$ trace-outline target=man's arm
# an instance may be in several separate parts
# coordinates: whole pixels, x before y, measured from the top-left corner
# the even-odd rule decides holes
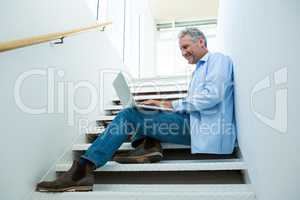
[[[161,100],[162,101],[156,100],[145,100],[147,101],[143,101],[142,104],[145,105],[152,105],[161,107],[166,108],[171,108],[172,110],[173,106],[172,108],[172,103],[171,101],[167,101]]]
[[[233,87],[232,78],[232,70],[233,64],[229,58],[222,55],[218,55],[211,60],[208,67],[209,72],[206,75],[205,81],[200,81],[200,77],[195,76],[195,82],[197,83],[194,87],[189,93],[187,97],[176,101],[172,101],[172,106],[175,111],[184,111],[188,112],[199,111],[211,108],[212,107],[224,100],[224,97],[227,90]]]

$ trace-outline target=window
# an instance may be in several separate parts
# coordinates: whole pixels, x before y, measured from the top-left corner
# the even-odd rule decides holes
[[[178,39],[177,37],[180,31],[186,27],[188,27],[189,22],[185,22],[187,26],[182,25],[181,27],[170,28],[172,25],[164,24],[158,24],[156,29],[158,29],[156,37],[156,76],[188,75],[192,72],[195,66],[193,65],[189,65],[186,60],[182,57],[181,52],[179,48]],[[208,48],[212,52],[217,50],[216,37],[216,22],[212,22],[207,24],[194,26],[192,27],[196,27],[203,31],[207,38]],[[177,27],[181,24],[177,22]],[[176,27],[176,23],[172,23],[175,24]]]
[[[126,69],[134,78],[141,78],[173,76],[189,76],[194,69],[195,65],[189,65],[186,60],[182,57],[178,44],[178,40],[177,36],[180,31],[186,27],[196,27],[203,31],[207,38],[209,51],[217,51],[216,35],[217,23],[216,19],[186,21],[179,21],[156,24],[147,0],[125,0],[120,2],[119,0],[86,0],[93,13],[97,16],[99,21],[105,21],[108,19],[113,21],[113,25],[107,30],[108,35],[124,63]]]

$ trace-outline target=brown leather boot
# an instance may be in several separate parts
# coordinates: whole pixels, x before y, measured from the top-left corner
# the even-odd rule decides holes
[[[93,173],[94,167],[89,164],[84,164],[86,165],[81,166],[78,161],[74,161],[71,168],[65,173],[58,177],[56,180],[52,181],[44,181],[37,184],[36,190],[42,192],[64,192],[69,191],[67,192],[80,191],[93,191],[94,179]]]
[[[159,162],[163,157],[163,151],[161,145],[159,141],[149,137],[146,137],[134,150],[127,152],[116,153],[114,157],[113,156],[113,161],[115,161],[119,163],[150,163]]]

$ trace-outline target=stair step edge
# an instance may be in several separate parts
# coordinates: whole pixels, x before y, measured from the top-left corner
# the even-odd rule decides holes
[[[188,199],[195,199],[195,198],[203,200],[215,200],[216,198],[224,200],[256,200],[256,196],[252,187],[252,185],[246,184],[94,184],[94,191],[90,192],[83,192],[61,193],[52,194],[51,198],[52,196],[57,200],[73,199],[72,200],[84,198],[88,200],[105,199],[141,199],[145,199],[149,200],[154,198],[163,197],[168,200],[175,199],[180,199],[184,200]],[[33,200],[37,200],[49,198],[49,194],[35,192]]]
[[[119,171],[117,172],[126,171],[126,172],[133,171],[207,171],[230,170],[246,170],[246,167],[244,163],[241,159],[211,159],[209,160],[174,160],[162,161],[158,163],[133,164],[120,164],[113,161],[109,161],[106,165],[102,167],[97,169],[96,171]],[[71,166],[71,162],[66,164],[60,164],[56,165],[56,172],[62,172],[67,171]]]
[[[189,149],[190,147],[191,146],[183,145],[173,144],[167,143],[163,143],[161,144],[163,149]],[[88,143],[86,144],[77,144],[73,145],[72,150],[75,151],[82,151],[87,150],[90,146],[92,144]],[[131,146],[131,143],[127,142],[129,143],[125,143],[120,146],[119,150],[131,150],[135,149]]]

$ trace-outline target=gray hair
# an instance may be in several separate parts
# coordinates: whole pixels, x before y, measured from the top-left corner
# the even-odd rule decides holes
[[[179,39],[187,35],[189,35],[191,38],[193,42],[197,42],[200,38],[203,38],[205,43],[205,47],[207,47],[207,41],[206,37],[202,31],[201,31],[197,28],[186,28],[186,29],[181,31],[178,36]]]

